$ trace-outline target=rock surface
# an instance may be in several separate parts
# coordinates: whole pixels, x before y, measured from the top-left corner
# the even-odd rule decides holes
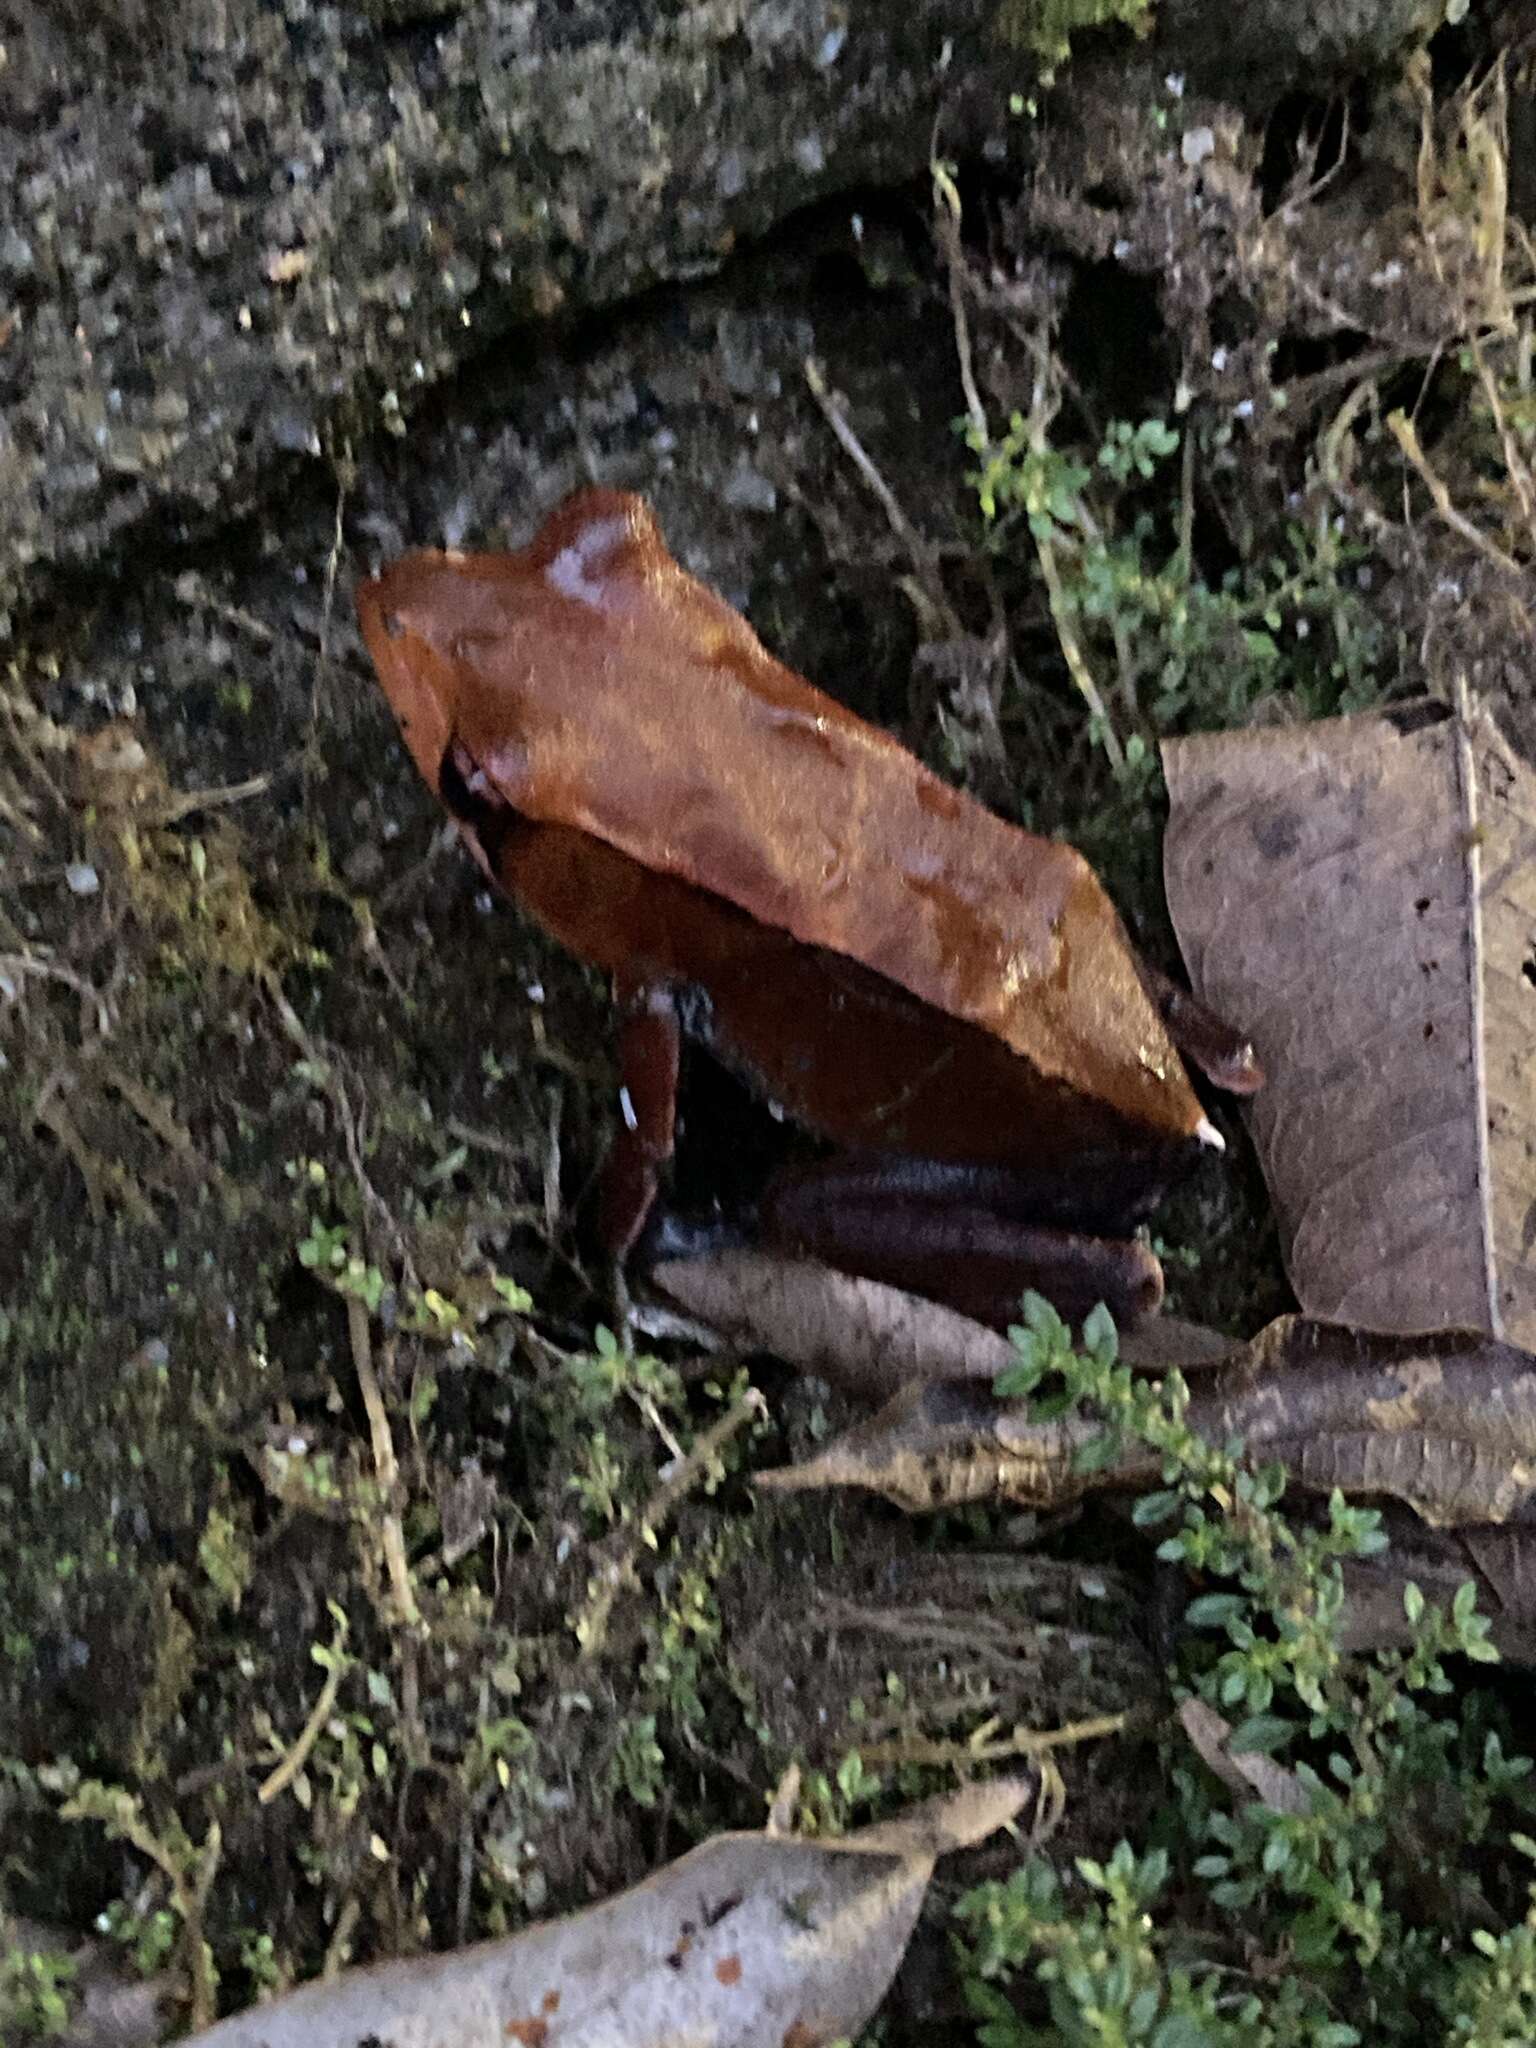
[[[627,0],[579,0],[551,9],[516,0],[386,22],[303,0],[187,0],[170,15],[104,22],[9,0],[0,9],[0,187],[12,196],[0,233],[0,608],[41,564],[84,564],[147,523],[173,537],[247,508],[274,465],[400,426],[422,391],[502,337],[716,266],[738,238],[835,189],[907,177],[925,163],[937,97],[982,58],[986,0],[922,0],[901,10],[803,0],[636,7]]]
[[[174,543],[250,509],[280,466],[325,452],[338,458],[382,428],[399,430],[423,392],[499,342],[531,349],[538,328],[717,266],[731,246],[821,196],[921,173],[942,102],[948,149],[966,141],[963,105],[1003,104],[1032,75],[1030,9],[978,0],[913,0],[902,8],[830,0],[490,1],[474,6],[379,0],[358,11],[294,0],[182,0],[167,10],[95,0],[0,0],[0,394],[0,637],[66,573],[150,538]],[[1244,10],[1248,40],[1267,54],[1258,89],[1278,93],[1302,63],[1314,88],[1328,66],[1382,55],[1419,24],[1424,0],[1364,0],[1320,9],[1275,4]],[[1155,61],[1220,60],[1233,10],[1189,0],[1162,9]]]

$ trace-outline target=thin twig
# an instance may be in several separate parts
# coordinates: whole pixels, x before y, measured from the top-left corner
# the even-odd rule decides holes
[[[1056,544],[1046,521],[1031,524],[1056,634],[1071,678],[1102,732],[1105,750],[1116,773],[1124,771],[1125,753],[1078,637],[1061,574]],[[1030,450],[1043,461],[1050,453],[1049,428],[1056,411],[1047,337],[1037,333],[1033,341],[1035,377],[1029,421]]]
[[[26,776],[41,787],[58,813],[66,813],[70,808],[63,791],[44,763],[42,746],[36,744],[31,735],[23,731],[24,723],[35,729],[41,725],[49,735],[58,735],[61,729],[32,706],[26,699],[8,691],[0,691],[0,715],[8,731],[13,749]]]
[[[984,461],[992,445],[990,429],[975,378],[963,289],[961,253],[959,242],[960,202],[958,191],[946,167],[935,160],[933,178],[949,279],[951,311],[959,369],[974,446]],[[1047,531],[1033,532],[1056,634],[1068,671],[1103,734],[1105,750],[1117,773],[1125,767],[1124,751],[1077,635],[1066,595],[1055,542]],[[1036,361],[1036,378],[1030,418],[1030,447],[1041,458],[1049,452],[1048,429],[1055,410],[1047,367],[1048,342],[1038,333],[1031,339]],[[1115,636],[1123,696],[1134,713],[1135,697],[1134,663],[1127,639],[1118,631]]]
[[[1361,380],[1349,394],[1320,436],[1317,444],[1320,451],[1320,472],[1325,482],[1332,488],[1340,486],[1343,480],[1343,461],[1345,445],[1359,416],[1377,397],[1377,388],[1373,378],[1367,376]]]
[[[911,1764],[944,1767],[958,1767],[1002,1761],[1022,1756],[1043,1756],[1053,1751],[1121,1733],[1132,1719],[1132,1709],[1070,1723],[1053,1730],[1037,1731],[1019,1727],[999,1739],[991,1739],[996,1722],[986,1723],[969,1739],[944,1741],[915,1736],[860,1747],[859,1754],[865,1764],[884,1766]]]
[[[1194,487],[1194,442],[1193,421],[1187,421],[1181,434],[1180,490],[1177,535],[1176,577],[1180,586],[1188,581],[1192,572],[1193,561]]]
[[[294,1782],[312,1752],[334,1709],[341,1681],[347,1666],[344,1650],[348,1629],[343,1616],[338,1621],[328,1657],[324,1681],[311,1711],[294,1743],[258,1789],[257,1796],[260,1805],[270,1804]]]
[[[138,822],[151,826],[167,826],[192,813],[227,807],[265,793],[270,788],[272,777],[267,774],[258,774],[237,783],[176,793],[163,804],[154,807],[141,814]]]
[[[350,1943],[360,1917],[361,1908],[356,1896],[349,1893],[338,1914],[335,1927],[327,1946],[320,1974],[321,1981],[329,1981],[335,1978],[350,1959]]]
[[[1128,628],[1123,612],[1117,609],[1111,613],[1110,628],[1115,651],[1120,698],[1133,728],[1143,723],[1137,685],[1137,667]],[[1090,544],[1102,550],[1107,549],[1106,534],[1083,497],[1078,498],[1077,517]],[[1186,456],[1192,446],[1187,430],[1182,438]]]
[[[973,358],[963,294],[963,263],[960,242],[961,204],[958,190],[948,166],[935,158],[932,167],[933,184],[948,279],[952,322],[960,379],[972,432],[979,448],[990,446],[991,433],[974,375]]]
[[[1494,1183],[1489,1133],[1490,1111],[1487,1080],[1483,895],[1484,882],[1479,811],[1480,787],[1473,747],[1474,705],[1464,671],[1456,676],[1454,693],[1457,776],[1459,785],[1466,904],[1469,912],[1468,955],[1471,964],[1468,991],[1475,1140],[1477,1157],[1474,1211],[1482,1225],[1484,1281],[1483,1324],[1497,1339],[1504,1335],[1498,1260],[1493,1239]]]
[[[304,777],[307,785],[321,767],[319,740],[321,695],[329,664],[331,627],[338,570],[343,547],[343,517],[348,487],[348,476],[339,475],[331,546],[327,558],[319,627],[319,643],[311,690],[308,725],[304,745]]]
[[[1523,583],[1524,575],[1521,565],[1468,519],[1454,503],[1446,485],[1431,467],[1420,445],[1414,425],[1400,409],[1388,415],[1387,424],[1405,455],[1420,476],[1444,522],[1494,565]]]
[[[1056,634],[1070,675],[1088,707],[1091,717],[1101,727],[1106,754],[1117,774],[1125,768],[1125,753],[1081,646],[1071,614],[1061,576],[1054,541],[1042,531],[1034,536]]]
[[[241,630],[263,647],[270,646],[277,637],[273,628],[253,613],[218,596],[197,572],[188,570],[166,578],[177,601],[189,610],[201,610]]]
[[[1533,491],[1531,470],[1525,461],[1508,423],[1497,381],[1490,369],[1479,339],[1470,334],[1467,344],[1474,360],[1482,387],[1499,435],[1507,473],[1515,490],[1530,539],[1536,547],[1536,495]]]
[[[381,1542],[398,1621],[408,1627],[419,1624],[420,1616],[409,1567],[402,1522],[396,1503],[399,1473],[389,1420],[373,1361],[367,1308],[356,1295],[347,1295],[347,1319],[353,1362],[369,1423],[374,1464],[383,1502]]]
[[[71,989],[94,1014],[96,1028],[101,1037],[109,1036],[111,1029],[111,1018],[106,1002],[94,985],[72,971],[32,951],[0,952],[0,974],[17,984],[27,977],[54,980]]]
[[[61,1076],[55,1074],[40,1091],[32,1112],[34,1121],[48,1130],[73,1160],[86,1185],[88,1205],[94,1218],[102,1215],[109,1197],[120,1203],[134,1223],[146,1228],[159,1228],[160,1217],[133,1174],[122,1162],[101,1157],[84,1139],[59,1097]]]
[[[212,1182],[220,1178],[217,1168],[201,1155],[191,1134],[164,1098],[113,1061],[99,1057],[92,1068],[99,1079],[122,1098],[153,1134],[203,1181]]]
[[[803,372],[810,392],[837,439],[880,504],[893,531],[917,571],[926,598],[940,616],[945,634],[952,639],[963,638],[963,627],[946,594],[937,553],[907,517],[892,490],[851,427],[839,399],[829,390],[820,366],[810,357],[804,359]]]
[[[329,1097],[340,1124],[350,1168],[369,1210],[383,1222],[401,1265],[402,1278],[409,1287],[417,1289],[417,1276],[406,1234],[367,1173],[357,1118],[340,1075],[340,1056],[320,1046],[309,1033],[286,996],[276,971],[266,970],[258,976],[290,1041],[296,1046]]]
[[[455,1117],[447,1117],[442,1121],[446,1130],[472,1148],[484,1151],[506,1160],[521,1169],[527,1165],[525,1149],[497,1133],[489,1132]]]
[[[586,1606],[576,1623],[574,1630],[584,1658],[590,1660],[601,1651],[611,1610],[618,1592],[632,1572],[636,1555],[654,1543],[656,1535],[688,1493],[750,1419],[766,1417],[767,1407],[762,1393],[750,1386],[711,1427],[698,1436],[686,1457],[676,1463],[627,1531],[622,1552],[605,1560],[592,1581]]]

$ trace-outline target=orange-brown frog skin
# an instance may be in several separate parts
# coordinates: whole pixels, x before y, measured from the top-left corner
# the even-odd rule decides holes
[[[672,1146],[680,1029],[700,1038],[787,1115],[850,1155],[776,1180],[762,1206],[766,1234],[850,1270],[910,1285],[996,1322],[1014,1317],[1022,1289],[1036,1284],[1072,1313],[1102,1297],[1124,1318],[1147,1311],[1162,1293],[1157,1262],[1127,1234],[1213,1134],[1163,1020],[1167,1013],[1206,1069],[1245,1093],[1261,1079],[1248,1047],[1186,996],[1151,994],[1119,919],[1088,864],[1071,847],[1023,832],[932,775],[904,748],[776,661],[742,617],[672,560],[646,503],[631,494],[592,488],[566,501],[524,551],[508,554],[414,553],[358,586],[365,639],[412,756],[489,874],[577,955],[613,974],[623,1007],[624,1119],[606,1169],[602,1229],[611,1249],[627,1252],[643,1226]]]

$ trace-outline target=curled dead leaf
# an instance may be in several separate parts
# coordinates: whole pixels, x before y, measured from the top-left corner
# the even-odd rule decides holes
[[[1473,1331],[1386,1335],[1294,1316],[1273,1322],[1227,1364],[1201,1378],[1186,1413],[1190,1426],[1214,1444],[1240,1438],[1254,1461],[1280,1459],[1303,1492],[1400,1500],[1433,1527],[1536,1522],[1536,1356]],[[801,1466],[760,1474],[757,1483],[783,1490],[838,1485],[859,1485],[918,1513],[999,1497],[1043,1510],[1061,1507],[1096,1491],[1160,1485],[1160,1460],[1135,1446],[1105,1470],[1080,1470],[1077,1456],[1098,1431],[1090,1420],[1031,1422],[1027,1407],[963,1385],[913,1386]]]
[[[813,1260],[799,1260],[775,1253],[733,1248],[661,1261],[648,1274],[658,1288],[739,1347],[770,1352],[799,1371],[817,1376],[861,1399],[880,1400],[906,1385],[945,1381],[989,1384],[1017,1361],[1012,1346],[1000,1333],[947,1307],[881,1282],[852,1276]],[[1231,1339],[1176,1317],[1157,1315],[1122,1334],[1121,1353],[1137,1370],[1156,1371],[1177,1363],[1185,1372],[1203,1370],[1239,1349]]]
[[[557,2038],[562,2048],[676,2048],[686,2042],[729,2041],[741,2048],[781,2048],[785,2041],[825,2042],[858,2033],[880,2002],[906,1947],[937,1857],[978,1841],[1013,1820],[1031,1794],[1034,1778],[1010,1777],[968,1786],[877,1826],[828,1842],[774,1834],[728,1834],[705,1843],[629,1891],[570,1917],[453,1953],[391,1961],[312,1984],[194,2035],[187,2048],[333,2048],[337,2042],[386,2041],[394,2048],[505,2048],[509,2041],[536,2048]]]
[[[972,1380],[989,1384],[1015,1360],[1012,1347],[1004,1336],[947,1308],[885,1284],[844,1274],[820,1263],[747,1250],[732,1249],[658,1263],[649,1276],[665,1293],[739,1344],[771,1352],[800,1371],[816,1375],[859,1396],[880,1398],[904,1383],[932,1380]]]
[[[1530,1230],[1531,1164],[1536,1152],[1536,988],[1528,968],[1536,914],[1536,779],[1483,711],[1424,700],[1364,716],[1171,741],[1163,748],[1171,805],[1164,864],[1170,910],[1196,991],[1250,1032],[1270,1078],[1248,1115],[1280,1224],[1287,1271],[1307,1312],[1385,1331],[1469,1327],[1536,1344],[1536,1235]]]

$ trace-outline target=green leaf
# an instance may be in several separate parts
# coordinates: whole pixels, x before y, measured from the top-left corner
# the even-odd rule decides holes
[[[1093,1356],[1097,1364],[1112,1365],[1118,1357],[1118,1336],[1113,1318],[1105,1304],[1099,1302],[1089,1313],[1082,1324],[1082,1342],[1084,1350]]]
[[[1218,2039],[1195,2015],[1188,2013],[1174,2013],[1166,2016],[1160,2021],[1150,2038],[1149,2048],[1217,2048]]]
[[[1227,1741],[1227,1749],[1234,1754],[1271,1754],[1283,1747],[1296,1732],[1295,1723],[1280,1716],[1252,1713],[1234,1727]]]
[[[1198,1597],[1190,1603],[1185,1612],[1186,1624],[1193,1628],[1207,1628],[1222,1627],[1243,1614],[1248,1606],[1246,1597],[1240,1594],[1212,1593]]]
[[[514,1312],[525,1313],[533,1309],[532,1297],[526,1289],[506,1276],[497,1273],[492,1275],[492,1287],[497,1294]]]
[[[1180,1506],[1181,1496],[1174,1491],[1166,1490],[1143,1496],[1137,1500],[1132,1509],[1132,1520],[1137,1527],[1148,1527],[1167,1519]]]
[[[1054,1351],[1066,1350],[1069,1345],[1069,1333],[1058,1312],[1044,1296],[1032,1290],[1026,1292],[1022,1298],[1021,1309],[1026,1329],[1042,1343]]]
[[[1161,1998],[1161,1988],[1154,1984],[1147,1984],[1132,1998],[1126,2015],[1127,2031],[1133,2040],[1146,2032],[1156,2017]]]
[[[1120,1443],[1114,1434],[1106,1432],[1089,1439],[1079,1446],[1073,1455],[1073,1469],[1079,1472],[1090,1473],[1105,1470],[1115,1462],[1120,1450]],[[1039,1404],[1042,1409],[1047,1404]]]
[[[993,1384],[993,1391],[999,1398],[1008,1399],[1023,1398],[1033,1394],[1043,1375],[1043,1367],[1038,1363],[1021,1360],[1000,1373]]]

